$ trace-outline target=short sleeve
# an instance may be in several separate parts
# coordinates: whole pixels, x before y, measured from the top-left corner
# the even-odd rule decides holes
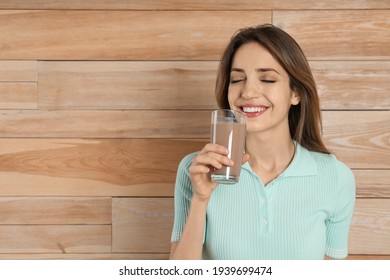
[[[334,210],[331,216],[326,221],[326,249],[325,254],[331,258],[340,259],[348,257],[348,239],[351,222],[355,204],[355,179],[353,173],[347,166],[336,160],[337,184]]]
[[[189,168],[192,163],[192,161],[196,154],[194,153],[183,158],[179,165],[177,173],[175,186],[174,197],[174,219],[173,228],[171,236],[171,242],[177,242],[180,240],[189,211],[191,199],[193,194],[192,187],[189,174]]]

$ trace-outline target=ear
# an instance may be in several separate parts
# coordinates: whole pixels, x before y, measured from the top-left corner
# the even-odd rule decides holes
[[[301,97],[300,99],[300,94],[293,90],[291,93],[291,105],[297,105],[300,103]]]

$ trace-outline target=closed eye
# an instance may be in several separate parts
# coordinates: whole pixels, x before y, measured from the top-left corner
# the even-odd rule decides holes
[[[274,83],[277,81],[273,80],[261,80],[262,82],[267,83]]]
[[[231,80],[230,83],[232,84],[237,83],[243,81],[243,79],[238,79],[236,80]]]

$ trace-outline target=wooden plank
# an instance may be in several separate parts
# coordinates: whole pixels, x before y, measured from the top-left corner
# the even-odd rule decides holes
[[[0,192],[2,196],[173,196],[173,191],[177,168],[180,161],[185,155],[201,149],[204,145],[204,141],[174,139],[170,140],[154,139],[109,139],[93,140],[71,139],[0,139]]]
[[[366,10],[356,11],[341,10],[337,11],[277,11],[273,12],[273,23],[281,27],[295,38],[303,49],[307,57],[311,59],[332,60],[355,59],[357,60],[390,59],[390,28],[389,11],[385,10]]]
[[[172,200],[159,198],[144,199],[130,198],[116,198],[114,201],[113,242],[116,252],[134,251],[139,252],[162,252],[168,248],[161,240],[165,240],[169,236],[172,214]],[[79,238],[83,236],[80,229],[88,229],[88,233],[82,232],[91,237],[91,226],[70,226],[1,226],[0,253],[36,253],[41,252],[45,253],[66,252],[85,252],[87,246],[75,245],[74,238],[80,242]],[[387,199],[358,199],[355,211],[351,232],[350,250],[352,254],[371,254],[388,255],[390,246],[388,238],[389,229],[386,225],[389,221],[389,205]],[[67,234],[72,237],[63,236]],[[55,243],[53,239],[60,243]]]
[[[39,62],[39,107],[50,109],[170,109],[206,109],[217,108],[214,93],[216,74],[218,62],[181,61],[163,62],[139,62],[135,61],[129,62],[108,62]]]
[[[350,260],[390,260],[390,255],[349,255],[347,259]]]
[[[0,139],[0,193],[4,196],[167,196],[172,197],[177,167],[180,161],[185,155],[202,149],[208,140],[152,139],[105,139],[93,140],[71,139]],[[390,170],[359,170],[353,170],[356,178],[358,197],[390,197]]]
[[[173,198],[113,198],[113,229],[112,252],[120,253],[127,252],[140,252],[144,253],[157,252],[161,253],[170,251],[170,237],[173,221]]]
[[[215,80],[218,62],[212,61],[149,61],[113,62],[109,61],[89,62],[59,62],[39,62],[39,107],[45,109],[209,109],[217,107],[214,95]],[[382,109],[390,109],[390,99],[386,97],[390,89],[390,67],[388,61],[310,61],[312,69],[318,85],[322,109],[357,109],[361,110]]]
[[[357,197],[364,198],[390,198],[390,169],[384,169],[382,170],[353,170],[355,177],[357,185],[356,193]]]
[[[101,198],[95,197],[83,197],[85,198],[75,197],[68,198],[62,197],[0,197],[0,224],[10,225],[25,224],[23,225],[34,224],[48,225],[53,224],[57,225],[76,224],[111,224],[112,219],[111,208],[112,210],[111,198],[105,197]]]
[[[38,107],[37,102],[37,83],[23,82],[19,83],[15,82],[11,82],[1,83],[0,81],[0,109],[35,109]]]
[[[129,254],[119,253],[99,254],[0,254],[0,260],[169,260],[169,254],[167,253],[147,254],[131,253]],[[390,260],[390,255],[349,255],[347,259],[350,260]]]
[[[66,10],[36,11],[0,11],[0,32],[3,36],[0,54],[0,59],[68,60],[218,60],[228,40],[235,31],[244,26],[253,25],[265,22],[271,22],[271,11],[242,11],[238,12],[222,11],[135,11],[72,11]]]
[[[165,140],[145,140],[141,139],[127,140],[69,140],[33,139],[29,140],[21,139],[1,139],[2,152],[0,156],[0,189],[3,196],[27,195],[32,196],[51,196],[55,195],[68,196],[104,195],[125,196],[173,196],[173,189],[177,165],[182,157],[187,154],[201,149],[207,141]],[[390,169],[383,170],[354,170],[357,184],[357,197],[390,197],[390,188],[389,183]],[[113,162],[118,163],[112,170],[105,172],[105,168]],[[142,163],[131,166],[124,164],[128,162],[135,162]],[[99,162],[92,159],[100,156]],[[148,171],[150,166],[156,172]],[[90,161],[95,165],[85,165]],[[122,151],[119,153],[111,152],[116,150]],[[63,162],[67,162],[65,170]]]
[[[352,221],[350,237],[350,254],[361,254],[374,255],[372,254],[386,255],[390,255],[390,214],[390,204],[388,199],[357,199],[353,220]]]
[[[321,108],[329,110],[334,109],[340,110],[351,109],[369,110],[374,109],[390,109],[390,99],[388,94],[390,91],[390,65],[389,61],[309,61],[316,81],[321,101]]]
[[[107,253],[111,252],[111,225],[4,225],[0,227],[0,254],[7,253],[50,253],[54,254],[65,253]]]
[[[5,60],[0,62],[0,109],[37,109],[37,61],[15,61]]]
[[[71,253],[59,254],[30,254],[20,253],[18,254],[0,254],[0,260],[166,260],[169,258],[169,254],[165,253],[147,254],[133,253],[129,254],[121,253],[107,253],[85,254],[75,254]]]
[[[117,9],[150,10],[247,10],[292,9],[325,9],[329,10],[334,9],[388,9],[390,6],[388,2],[383,0],[372,0],[368,1],[364,0],[344,1],[335,0],[309,1],[294,0],[288,1],[278,0],[274,1],[260,0],[241,0],[238,6],[236,0],[216,0],[210,1],[188,0],[171,0],[167,1],[147,0],[140,1],[134,0],[96,0],[92,1],[88,0],[71,0],[63,1],[41,0],[29,1],[31,0],[2,0],[0,4],[0,9],[90,9],[94,10]]]
[[[389,159],[390,157],[390,129],[389,125],[390,121],[390,111],[375,111],[371,112],[365,111],[352,111],[328,112],[323,112],[324,130],[324,140],[329,149],[336,154],[339,159],[346,163],[352,168],[389,169],[390,165]]]
[[[78,138],[174,138],[209,139],[210,112],[205,111],[111,111],[107,110],[103,111],[88,110],[90,111],[66,110],[62,111],[0,110],[0,138],[30,137],[49,138],[67,138],[71,137]],[[324,139],[329,148],[342,160],[354,168],[389,169],[389,131],[390,115],[388,111],[324,111],[323,115],[324,123]]]
[[[118,198],[113,200],[113,252],[123,253],[124,252],[169,252],[169,245],[167,241],[170,237],[173,211],[173,200],[166,198]],[[350,254],[385,255],[390,255],[390,240],[388,237],[390,233],[390,228],[388,225],[390,221],[388,199],[357,199],[353,221],[351,226],[350,243]]]
[[[133,111],[91,110],[87,111],[73,110],[50,111],[44,110],[35,111],[33,110],[0,110],[0,138],[8,137],[17,138],[21,137],[78,138],[208,138],[209,134],[210,112],[200,111],[155,111],[145,110]]]
[[[202,139],[209,138],[210,111],[161,111],[157,110],[151,111],[143,110],[133,111],[103,110],[105,111],[91,110],[86,111],[78,110],[41,110],[37,111],[29,110],[0,110],[0,138],[13,137],[42,137],[59,138],[71,136],[75,138],[194,138]],[[388,125],[390,118],[390,114],[385,111],[323,111],[324,133],[333,147],[340,146],[344,148],[357,148],[346,141],[350,140],[362,142],[367,145],[366,141],[374,137],[369,145],[383,152],[387,153]],[[339,123],[340,119],[344,121]]]
[[[0,60],[0,82],[16,82],[37,81],[37,61],[20,61]]]

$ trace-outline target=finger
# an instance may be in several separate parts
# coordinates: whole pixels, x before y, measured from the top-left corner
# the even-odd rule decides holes
[[[206,174],[210,172],[210,168],[206,167],[208,166],[196,165],[198,166],[190,166],[189,170],[190,174],[195,174],[204,173]]]
[[[250,156],[248,155],[250,154],[244,154],[242,162],[242,164],[244,164],[249,161]]]
[[[221,154],[211,153],[207,153],[203,154],[199,154],[194,160],[193,164],[198,165],[205,165],[212,166],[218,169],[223,167],[223,165],[228,166],[232,166],[233,164],[232,160],[225,156],[219,155]]]
[[[222,163],[219,161],[214,157],[207,155],[209,154],[203,154],[205,155],[200,155],[194,159],[193,164],[195,166],[209,166],[218,169],[222,168]]]
[[[221,145],[217,144],[210,143],[206,144],[202,150],[202,152],[212,152],[224,155],[228,155],[229,154],[229,150],[225,147]]]

